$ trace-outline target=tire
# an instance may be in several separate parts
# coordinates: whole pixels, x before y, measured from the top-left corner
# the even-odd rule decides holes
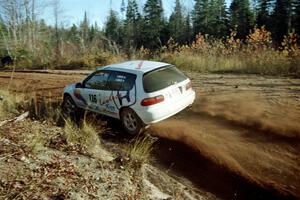
[[[62,104],[62,111],[63,115],[65,118],[69,118],[77,122],[79,120],[81,112],[79,108],[76,105],[74,101],[70,95],[65,95]]]
[[[145,130],[145,125],[135,112],[132,109],[128,108],[124,108],[121,112],[120,118],[121,118],[122,125],[125,130],[128,134],[135,135],[137,135],[141,133]]]

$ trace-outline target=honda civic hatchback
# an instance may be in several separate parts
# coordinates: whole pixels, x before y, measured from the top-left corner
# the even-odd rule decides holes
[[[99,68],[88,76],[81,82],[69,85],[64,88],[63,95],[63,100],[62,107],[64,112],[69,115],[75,115],[82,109],[104,115],[121,120],[123,126],[127,133],[134,134],[138,134],[150,125],[156,123],[174,115],[192,104],[195,99],[195,92],[192,88],[190,79],[173,65],[167,63],[148,61],[128,61],[121,63],[107,66]]]

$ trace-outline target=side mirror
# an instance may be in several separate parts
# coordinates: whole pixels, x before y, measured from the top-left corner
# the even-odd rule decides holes
[[[82,84],[83,83],[80,82],[76,83],[75,88],[82,88]]]

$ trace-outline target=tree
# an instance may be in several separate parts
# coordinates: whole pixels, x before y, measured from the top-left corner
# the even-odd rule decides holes
[[[5,24],[3,19],[2,18],[0,14],[0,30],[1,36],[0,34],[1,42],[4,45],[1,45],[0,50],[0,56],[3,56],[11,53],[9,53],[9,49],[8,45],[10,44],[8,44],[6,39],[7,35],[7,28]]]
[[[164,20],[163,17],[163,12],[162,1],[160,0],[147,0],[147,1],[144,8],[144,15],[145,13],[144,19],[143,42],[147,48],[153,49],[159,47],[161,44],[162,39],[165,34],[163,34],[165,26]]]
[[[193,21],[194,23],[194,28],[195,34],[199,33],[212,35],[216,37],[220,37],[224,36],[224,33],[227,33],[228,19],[228,15],[226,9],[225,0],[196,0],[195,4]]]
[[[259,27],[264,26],[268,29],[269,29],[270,25],[270,15],[269,11],[270,5],[270,0],[259,0],[258,3],[258,13],[257,17],[256,22]]]
[[[116,12],[111,9],[108,16],[105,27],[105,36],[109,39],[117,44],[121,44],[121,33],[122,35],[121,28],[121,23],[117,15],[117,12]]]
[[[19,56],[17,52],[25,52],[35,54],[37,50],[36,47],[36,41],[39,34],[38,30],[36,28],[37,24],[36,17],[36,0],[0,0],[0,12],[3,24],[5,28],[1,34],[1,38],[2,42],[4,42],[7,49],[6,51],[14,56]]]
[[[138,10],[138,6],[135,0],[128,0],[128,2],[126,14],[126,18],[124,23],[125,43],[125,48],[129,56],[139,44],[139,43],[141,36],[141,16]]]
[[[193,32],[192,27],[190,14],[187,14],[186,18],[185,16],[184,29],[184,43],[188,44],[192,42],[193,38]]]
[[[295,3],[295,13],[293,18],[294,20],[293,19],[293,24],[295,28],[296,33],[299,35],[300,35],[300,0],[297,0]]]
[[[172,13],[169,19],[169,24],[170,36],[177,42],[181,44],[185,42],[185,20],[182,11],[182,7],[180,1],[181,0],[176,0],[175,5],[174,11]]]
[[[276,0],[274,10],[272,14],[272,19],[274,19],[273,23],[272,24],[272,33],[274,37],[277,42],[281,42],[284,36],[285,35],[291,31],[291,22],[292,10],[291,5],[292,7],[292,1],[290,0]]]
[[[126,10],[125,2],[126,1],[122,0],[120,10],[122,18],[123,19],[124,18],[124,14]]]
[[[211,30],[210,34],[216,37],[220,38],[227,34],[228,30],[228,13],[226,9],[226,5],[225,0],[212,0],[211,12],[212,14],[212,21],[210,24]]]
[[[195,3],[193,17],[193,23],[194,33],[195,35],[199,33],[207,33],[209,17],[209,4],[208,0],[195,0]]]
[[[94,25],[93,25],[89,28],[88,37],[88,41],[91,42],[94,40],[97,34],[97,31]]]
[[[80,42],[80,38],[78,29],[76,25],[74,23],[68,32],[67,35],[67,36],[70,41],[77,44]]]
[[[237,36],[243,38],[245,38],[246,37],[253,26],[253,14],[251,13],[249,0],[233,0],[230,6],[230,14],[231,20],[230,18],[231,28],[233,29],[237,28]]]
[[[87,41],[88,43],[89,38],[89,22],[86,11],[84,13],[84,17],[82,22],[80,24],[80,35],[83,42],[83,44],[84,46]]]
[[[59,24],[61,8],[60,7],[60,0],[53,0],[53,11],[55,23],[55,32],[54,36],[55,50],[55,62],[58,62],[60,60],[62,52],[61,49],[61,34],[59,30]]]

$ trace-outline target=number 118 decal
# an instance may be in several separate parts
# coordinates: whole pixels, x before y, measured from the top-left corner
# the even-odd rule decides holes
[[[97,103],[97,99],[95,94],[89,94],[89,98],[91,102],[96,103]]]

